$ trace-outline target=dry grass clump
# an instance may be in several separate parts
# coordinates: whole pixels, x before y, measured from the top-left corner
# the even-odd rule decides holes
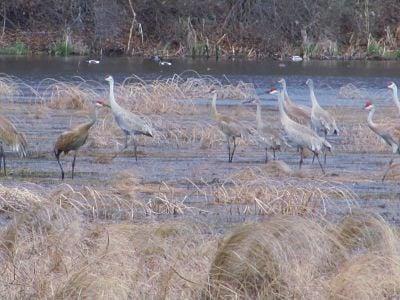
[[[0,98],[5,98],[8,100],[13,100],[15,96],[16,97],[20,95],[21,95],[21,91],[19,87],[19,80],[16,78],[6,74],[0,74]]]
[[[246,99],[255,95],[255,90],[253,84],[244,82],[223,84],[218,80],[210,76],[203,76],[193,72],[192,77],[188,77],[189,72],[174,76],[165,80],[158,80],[148,83],[137,77],[129,77],[125,79],[121,85],[116,85],[115,92],[118,100],[131,110],[137,112],[145,114],[163,114],[167,113],[182,114],[191,114],[196,113],[196,108],[191,100],[198,99],[211,99],[210,91],[215,88],[218,92],[218,97],[224,99],[237,99],[241,100]]]
[[[349,99],[364,99],[365,97],[365,93],[361,89],[357,88],[354,84],[350,83],[340,87],[338,94],[338,98]]]
[[[334,185],[327,182],[315,180],[307,182],[303,180],[301,182],[294,178],[281,181],[277,181],[267,177],[262,169],[253,169],[249,168],[233,174],[232,173],[231,177],[215,187],[213,193],[215,203],[220,204],[238,205],[243,207],[243,211],[250,214],[273,215],[277,214],[292,215],[311,215],[320,213],[325,214],[333,207],[344,204],[350,209],[354,202],[355,196],[350,190],[343,186]]]
[[[346,134],[342,136],[342,139],[339,145],[336,145],[337,151],[354,152],[368,153],[375,152],[390,152],[391,150],[389,146],[369,128],[365,125],[358,124],[346,127]]]
[[[210,284],[209,288],[210,298],[263,299],[287,299],[292,298],[301,299],[317,299],[323,290],[320,274],[330,269],[343,260],[344,254],[339,244],[331,238],[321,225],[316,222],[298,217],[275,217],[267,221],[259,224],[251,224],[242,226],[235,230],[220,246],[211,265],[209,276]]]
[[[95,219],[112,219],[117,220],[132,219],[136,216],[142,216],[148,214],[148,207],[135,197],[121,197],[112,191],[99,191],[91,187],[85,186],[78,190],[67,184],[63,184],[53,191],[50,197],[54,201],[61,207],[72,209],[88,217]]]
[[[215,248],[215,237],[203,233],[206,228],[196,226],[192,223],[168,222],[137,225],[126,223],[115,224],[87,223],[77,215],[61,225],[55,226],[57,220],[44,214],[39,214],[36,218],[48,222],[48,228],[44,230],[34,225],[31,219],[14,217],[0,234],[1,243],[0,252],[0,261],[3,267],[0,277],[0,294],[2,298],[9,299],[23,298],[82,299],[130,299],[163,297],[173,299],[192,298],[200,293],[201,286],[206,282],[208,267]],[[12,249],[3,246],[12,239]]]
[[[45,87],[40,97],[42,103],[44,103],[49,107],[53,109],[72,109],[89,110],[93,105],[92,103],[98,96],[96,92],[93,88],[86,86],[82,84],[76,84],[67,82],[63,82],[51,79],[48,79],[41,82],[39,86],[43,85]]]
[[[135,198],[136,196],[136,191],[137,191],[140,184],[140,179],[141,177],[133,170],[126,170],[120,172],[116,174],[114,179],[113,179],[111,184],[115,190],[118,195],[125,198]]]
[[[209,275],[209,284],[204,292],[205,298],[264,299],[385,299],[392,299],[400,297],[399,237],[395,230],[378,217],[358,214],[348,216],[338,225],[313,221],[298,217],[282,217],[276,216],[262,223],[242,225],[226,238],[219,248],[211,265]]]

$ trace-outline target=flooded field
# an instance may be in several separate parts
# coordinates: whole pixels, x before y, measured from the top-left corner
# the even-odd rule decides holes
[[[184,297],[199,297],[208,279],[207,274],[223,234],[242,223],[255,221],[274,222],[274,216],[288,216],[306,228],[315,228],[304,220],[337,224],[344,216],[362,211],[379,215],[384,219],[376,221],[397,226],[400,221],[400,160],[395,160],[384,183],[380,180],[390,159],[395,157],[388,148],[366,125],[367,112],[363,108],[366,99],[372,99],[377,107],[376,120],[399,118],[387,86],[388,79],[396,81],[393,64],[329,63],[294,64],[281,68],[273,62],[255,68],[236,61],[231,64],[175,62],[173,69],[162,68],[149,62],[106,61],[97,69],[80,61],[32,61],[31,69],[24,72],[23,61],[0,59],[1,72],[8,73],[0,78],[1,113],[9,118],[27,138],[29,154],[22,159],[6,151],[8,175],[1,177],[0,198],[4,261],[10,268],[3,277],[4,281],[16,283],[13,290],[4,289],[3,295],[10,297],[75,297],[80,291],[88,297],[113,298],[151,298],[163,294],[165,298]],[[295,101],[309,106],[308,90],[304,83],[309,77],[314,79],[319,103],[336,117],[340,132],[339,136],[327,137],[334,149],[328,156],[324,175],[309,152],[301,171],[298,166],[299,155],[294,148],[285,147],[265,164],[265,150],[258,145],[252,133],[255,127],[255,105],[241,103],[257,96],[262,101],[264,123],[280,128],[277,100],[265,92],[283,76],[287,79],[289,94]],[[108,99],[108,87],[103,79],[106,73],[112,73],[117,80],[116,97],[121,106],[144,117],[154,125],[154,137],[139,137],[138,161],[135,161],[132,145],[120,153],[124,143],[124,133],[118,128],[109,109],[103,107],[85,145],[78,152],[74,179],[70,179],[72,155],[60,156],[67,177],[63,181],[53,150],[56,139],[64,131],[89,119],[95,100]],[[250,132],[240,139],[233,161],[229,164],[225,139],[210,116],[211,89],[218,91],[217,111],[238,119]],[[117,266],[128,257],[133,258],[123,272]],[[115,287],[106,294],[98,295],[98,286]],[[35,275],[30,270],[33,258],[38,264]],[[41,258],[30,251],[44,251],[46,258]],[[133,251],[122,251],[117,247],[132,247]],[[103,258],[115,256],[108,265]],[[27,287],[17,287],[23,282],[28,282]],[[179,72],[190,67],[196,71]],[[309,290],[301,296],[311,297]],[[136,263],[135,255],[144,260]],[[199,278],[194,277],[193,272],[199,272]],[[175,254],[174,246],[181,247]],[[37,250],[29,248],[36,243]],[[78,258],[78,267],[72,262]],[[139,273],[144,267],[147,274]],[[131,292],[136,288],[144,292]],[[51,273],[50,280],[44,278]]]

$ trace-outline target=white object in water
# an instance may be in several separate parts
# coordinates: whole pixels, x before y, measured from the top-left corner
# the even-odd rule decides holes
[[[171,62],[165,61],[159,61],[159,63],[161,66],[168,65],[166,66],[170,66],[173,64]]]
[[[292,56],[291,59],[293,62],[298,62],[303,61],[303,58],[300,56],[294,55],[296,56]]]
[[[99,64],[100,62],[101,61],[91,59],[86,62],[89,64]]]

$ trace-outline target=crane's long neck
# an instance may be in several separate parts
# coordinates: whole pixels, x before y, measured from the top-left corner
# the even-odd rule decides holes
[[[120,108],[119,104],[116,102],[114,92],[114,81],[112,80],[109,81],[110,91],[109,97],[111,108],[114,112],[115,110],[116,109]]]
[[[319,104],[315,95],[314,88],[311,84],[309,88],[310,90],[310,96],[312,104],[312,107],[319,107]]]
[[[263,123],[261,115],[261,104],[259,103],[257,103],[256,114],[256,119],[257,129],[261,129],[263,127]]]
[[[216,102],[217,96],[218,95],[214,94],[212,99],[211,106],[211,117],[215,119],[216,118],[218,117],[218,111],[217,113]]]
[[[399,111],[400,114],[400,102],[398,96],[398,91],[397,86],[394,86],[392,90],[393,90],[393,99]]]
[[[292,102],[288,94],[287,89],[286,82],[283,82],[282,85],[283,92],[284,96],[284,100],[289,104],[292,104]]]
[[[282,125],[284,125],[285,126],[288,122],[292,121],[291,120],[288,116],[284,108],[284,92],[280,92],[280,93],[278,96],[278,101],[280,116]]]
[[[376,131],[376,125],[373,121],[372,119],[375,112],[375,107],[372,107],[370,111],[369,110],[368,119],[367,117],[368,126],[374,131]]]

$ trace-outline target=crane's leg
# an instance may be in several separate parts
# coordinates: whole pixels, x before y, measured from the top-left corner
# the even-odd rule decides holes
[[[135,160],[138,161],[137,154],[137,146],[136,139],[133,137],[134,150]]]
[[[273,159],[276,160],[276,150],[277,149],[273,148]]]
[[[268,148],[267,147],[265,148],[266,154],[265,159],[265,163],[268,163]]]
[[[231,158],[230,143],[230,137],[227,137],[227,141],[228,155],[228,162],[231,162]]]
[[[128,146],[128,136],[129,135],[125,134],[125,144],[123,148],[122,147],[121,151],[125,150]]]
[[[236,147],[236,139],[233,135],[233,149],[231,155],[231,163],[233,160],[233,158]]]
[[[64,172],[62,166],[60,162],[60,154],[62,153],[57,153],[55,150],[55,155],[58,163],[61,170],[61,177],[63,181],[64,178]]]
[[[72,164],[72,180],[74,177],[74,172],[76,159],[77,151],[76,152],[75,150],[73,159]]]
[[[326,156],[327,158],[326,150],[324,150],[324,165],[326,165]]]
[[[112,159],[116,158],[118,155],[128,147],[128,135],[124,130],[125,138],[124,147],[117,152],[117,153],[112,156]]]
[[[1,169],[1,165],[3,161],[3,167],[5,177],[7,175],[6,172],[6,167],[5,154],[2,142],[0,145],[0,171]]]
[[[321,163],[319,158],[319,154],[315,152],[314,151],[315,156],[317,159],[323,174],[325,174],[324,168],[323,167]]]
[[[383,177],[382,178],[382,182],[384,181],[392,165],[394,159],[392,158],[389,162],[388,166],[385,172],[384,173]]]
[[[303,148],[299,148],[300,152],[300,158],[299,165],[299,169],[301,169],[303,162]]]
[[[314,163],[315,157],[315,153],[313,153],[312,164]]]

